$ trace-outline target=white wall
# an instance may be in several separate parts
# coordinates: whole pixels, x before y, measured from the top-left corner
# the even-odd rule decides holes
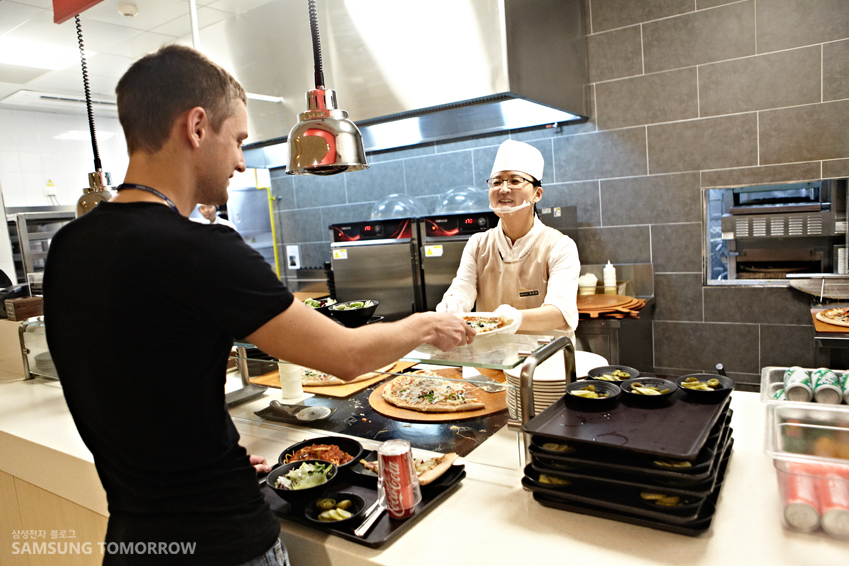
[[[0,218],[5,218],[6,208],[29,206],[75,205],[84,187],[88,187],[88,173],[94,172],[94,159],[87,116],[4,109],[0,110]],[[125,140],[117,117],[95,116],[96,137],[103,170],[112,174],[113,185],[119,184],[125,176],[128,163]],[[0,228],[0,267],[14,282],[16,278],[8,231]]]
[[[0,185],[6,207],[64,205],[74,205],[88,183],[88,173],[94,171],[94,160],[87,116],[0,109]],[[117,118],[95,116],[96,134],[103,170],[111,173],[114,185],[119,184],[125,176],[128,160],[123,132]],[[56,195],[54,201],[48,194]],[[47,187],[50,181],[54,187]]]

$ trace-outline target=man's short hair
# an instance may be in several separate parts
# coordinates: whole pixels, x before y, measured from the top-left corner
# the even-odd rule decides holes
[[[226,119],[233,115],[236,100],[247,101],[245,90],[232,75],[199,52],[191,48],[178,45],[169,45],[136,61],[119,81],[116,89],[119,118],[125,134],[129,155],[139,150],[154,153],[162,148],[169,136],[174,122],[180,114],[195,107],[202,107],[207,112],[213,131],[218,132]]]

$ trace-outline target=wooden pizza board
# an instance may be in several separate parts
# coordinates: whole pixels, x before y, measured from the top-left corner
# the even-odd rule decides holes
[[[830,333],[849,333],[849,327],[830,324],[820,321],[816,316],[817,313],[825,310],[829,310],[827,307],[822,309],[812,309],[811,314],[815,330],[815,332]]]
[[[488,393],[478,389],[474,390],[474,396],[486,406],[482,409],[472,411],[437,413],[426,413],[400,408],[390,404],[383,400],[382,393],[387,384],[383,384],[375,389],[369,396],[369,403],[375,411],[389,418],[412,422],[449,422],[472,419],[496,413],[507,409],[506,398],[506,391],[501,391],[494,393]],[[462,379],[462,371],[456,367],[433,371],[444,377]],[[489,377],[495,376],[485,374]]]
[[[306,386],[302,389],[308,393],[340,398],[347,398],[383,380],[394,376],[391,375],[375,373],[373,378],[368,379],[354,383],[350,383],[342,385],[326,386]],[[279,375],[277,371],[273,371],[262,375],[255,378],[251,379],[251,383],[280,389]],[[415,365],[415,362],[399,362],[389,365],[385,371],[391,371],[394,373],[399,373],[404,370]]]
[[[633,302],[633,298],[619,295],[579,295],[576,302],[579,311],[586,310],[586,311],[597,310],[610,310]]]

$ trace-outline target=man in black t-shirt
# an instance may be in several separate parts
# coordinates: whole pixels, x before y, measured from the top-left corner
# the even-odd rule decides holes
[[[259,491],[256,473],[270,470],[264,459],[246,454],[224,404],[226,363],[235,338],[248,340],[272,356],[349,379],[395,360],[425,341],[445,350],[474,340],[474,332],[452,314],[420,313],[397,322],[348,330],[295,300],[260,255],[244,243],[238,233],[225,227],[196,224],[186,218],[198,203],[225,204],[230,176],[245,169],[240,145],[247,136],[246,93],[231,75],[192,49],[171,45],[134,63],[117,85],[119,115],[130,154],[129,168],[118,196],[60,230],[51,243],[44,279],[46,337],[76,426],[92,455],[108,499],[110,513],[103,564],[194,564],[232,566],[248,564],[286,564],[285,552],[278,541],[279,525]]]

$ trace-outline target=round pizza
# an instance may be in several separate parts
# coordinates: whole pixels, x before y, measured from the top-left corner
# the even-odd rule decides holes
[[[491,332],[505,328],[513,324],[514,320],[503,315],[485,314],[467,314],[460,317],[478,333],[484,333]]]
[[[821,321],[829,324],[849,327],[849,308],[834,308],[816,313],[816,318]]]
[[[378,377],[381,373],[389,371],[395,364],[393,363],[374,371],[359,376],[352,380],[346,381],[340,378],[330,374],[309,368],[302,367],[300,371],[303,386],[308,386],[312,387],[319,386],[329,386],[344,385],[358,382]]]
[[[424,370],[420,370],[409,374],[400,376],[387,383],[382,392],[382,397],[386,402],[399,408],[422,412],[458,412],[484,409],[485,405],[474,397],[470,390],[468,385],[443,379],[438,375]]]

